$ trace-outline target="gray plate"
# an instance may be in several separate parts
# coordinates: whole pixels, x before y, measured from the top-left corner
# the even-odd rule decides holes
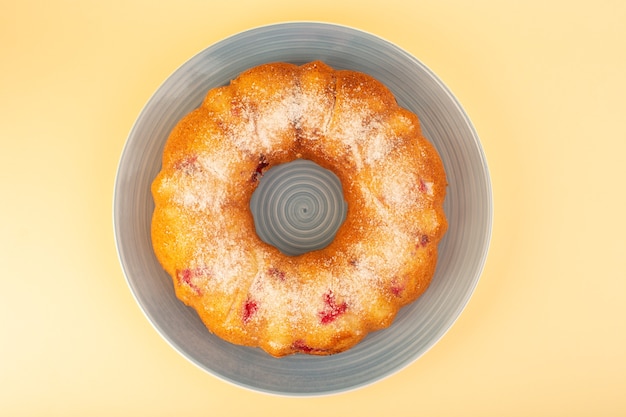
[[[114,228],[119,258],[132,293],[148,319],[165,340],[184,357],[216,377],[242,387],[262,392],[290,396],[316,396],[342,392],[371,384],[404,368],[421,356],[441,338],[457,318],[467,303],[479,279],[486,257],[491,233],[492,209],[491,185],[484,155],[478,138],[467,116],[452,94],[434,74],[416,59],[393,44],[367,33],[346,27],[321,23],[300,22],[279,24],[257,28],[227,38],[202,51],[176,70],[151,97],[132,128],[120,160],[114,191]],[[176,299],[170,277],[162,270],[152,251],[150,233],[150,223],[154,207],[149,186],[159,170],[163,147],[170,131],[180,118],[199,105],[209,89],[227,83],[245,69],[270,61],[284,61],[300,64],[319,59],[338,69],[352,69],[370,74],[391,89],[400,104],[418,114],[425,134],[440,152],[447,172],[449,185],[445,208],[449,221],[449,230],[439,246],[441,258],[431,286],[419,300],[401,310],[391,327],[369,335],[363,342],[347,352],[327,357],[295,355],[279,359],[272,358],[260,350],[232,345],[209,333],[194,312]]]

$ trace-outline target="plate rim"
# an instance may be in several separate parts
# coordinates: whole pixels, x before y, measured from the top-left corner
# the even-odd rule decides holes
[[[414,363],[436,345],[454,325],[468,305],[482,276],[487,259],[492,238],[494,209],[492,183],[485,153],[474,126],[465,110],[443,81],[421,61],[397,45],[376,34],[349,26],[333,23],[314,21],[289,21],[258,26],[243,30],[210,44],[187,59],[168,75],[151,95],[137,116],[125,141],[118,163],[113,192],[113,229],[117,255],[128,286],[135,301],[150,324],[157,332],[176,352],[199,368],[219,379],[235,386],[257,392],[280,396],[297,397],[324,396],[348,392],[376,383],[393,375]],[[474,146],[480,157],[483,176],[487,190],[487,227],[482,248],[482,256],[478,259],[476,271],[469,290],[458,307],[452,319],[431,341],[426,349],[406,360],[403,364],[372,380],[341,389],[310,393],[300,393],[282,392],[260,388],[231,379],[210,369],[181,350],[156,324],[139,298],[136,287],[133,283],[120,246],[120,231],[118,227],[117,217],[120,209],[118,195],[120,177],[124,162],[130,149],[130,141],[140,121],[160,90],[165,86],[168,80],[187,65],[225,42],[232,42],[242,36],[269,29],[275,30],[294,27],[301,28],[306,25],[328,28],[339,29],[377,39],[384,42],[425,71],[433,81],[435,81],[461,116],[472,136]]]

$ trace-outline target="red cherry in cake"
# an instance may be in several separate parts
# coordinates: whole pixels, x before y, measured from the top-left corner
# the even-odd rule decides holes
[[[419,240],[417,246],[419,247],[423,247],[427,246],[430,241],[429,235],[423,234],[419,237]]]
[[[303,340],[299,339],[295,341],[294,341],[292,345],[292,349],[305,353],[311,353],[314,349],[307,345],[306,344]]]
[[[258,306],[257,302],[249,297],[248,298],[244,304],[243,313],[243,318],[242,318],[244,323],[247,323],[257,311],[258,310]]]
[[[420,179],[419,182],[418,188],[420,192],[424,193],[428,191],[428,188],[426,184],[423,179]]]
[[[391,281],[390,285],[390,289],[391,293],[395,296],[400,297],[404,291],[406,286],[406,283],[401,281],[396,277],[394,277]]]
[[[179,283],[183,284],[187,286],[194,291],[197,295],[201,295],[201,291],[199,287],[196,283],[196,278],[200,277],[200,276],[204,275],[205,271],[201,268],[197,268],[191,269],[187,268],[182,270],[177,271],[177,276]]]
[[[319,349],[311,347],[306,344],[304,340],[300,339],[298,339],[292,343],[292,349],[303,353],[323,353],[326,351],[323,349]]]
[[[341,303],[337,303],[333,293],[330,289],[328,292],[324,294],[324,309],[318,313],[320,320],[322,324],[328,324],[332,322],[336,319],[346,311],[348,306],[345,301]]]
[[[269,275],[279,279],[280,281],[284,281],[286,276],[284,271],[279,270],[278,268],[273,267],[269,269],[268,272]]]
[[[185,158],[179,161],[174,164],[174,168],[182,172],[187,175],[190,175],[201,170],[201,167],[198,161],[198,155],[193,155]]]
[[[269,163],[264,155],[260,155],[258,164],[250,179],[251,183],[252,182],[258,181],[261,176],[263,175],[264,169],[268,167]]]

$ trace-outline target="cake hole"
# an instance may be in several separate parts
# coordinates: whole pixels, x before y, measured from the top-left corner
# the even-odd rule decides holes
[[[297,160],[275,166],[265,172],[251,198],[250,207],[254,220],[256,232],[260,239],[275,247],[288,256],[295,256],[325,248],[333,241],[338,230],[344,222],[347,214],[347,204],[344,199],[342,186],[338,177],[332,172],[309,160],[297,159]]]

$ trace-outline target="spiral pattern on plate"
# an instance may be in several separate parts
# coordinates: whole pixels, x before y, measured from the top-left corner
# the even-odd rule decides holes
[[[301,159],[274,167],[265,173],[251,198],[250,207],[254,218],[257,235],[265,242],[276,247],[286,255],[293,256],[324,248],[333,241],[337,231],[346,218],[347,204],[343,198],[342,184],[336,175],[311,161]]]

